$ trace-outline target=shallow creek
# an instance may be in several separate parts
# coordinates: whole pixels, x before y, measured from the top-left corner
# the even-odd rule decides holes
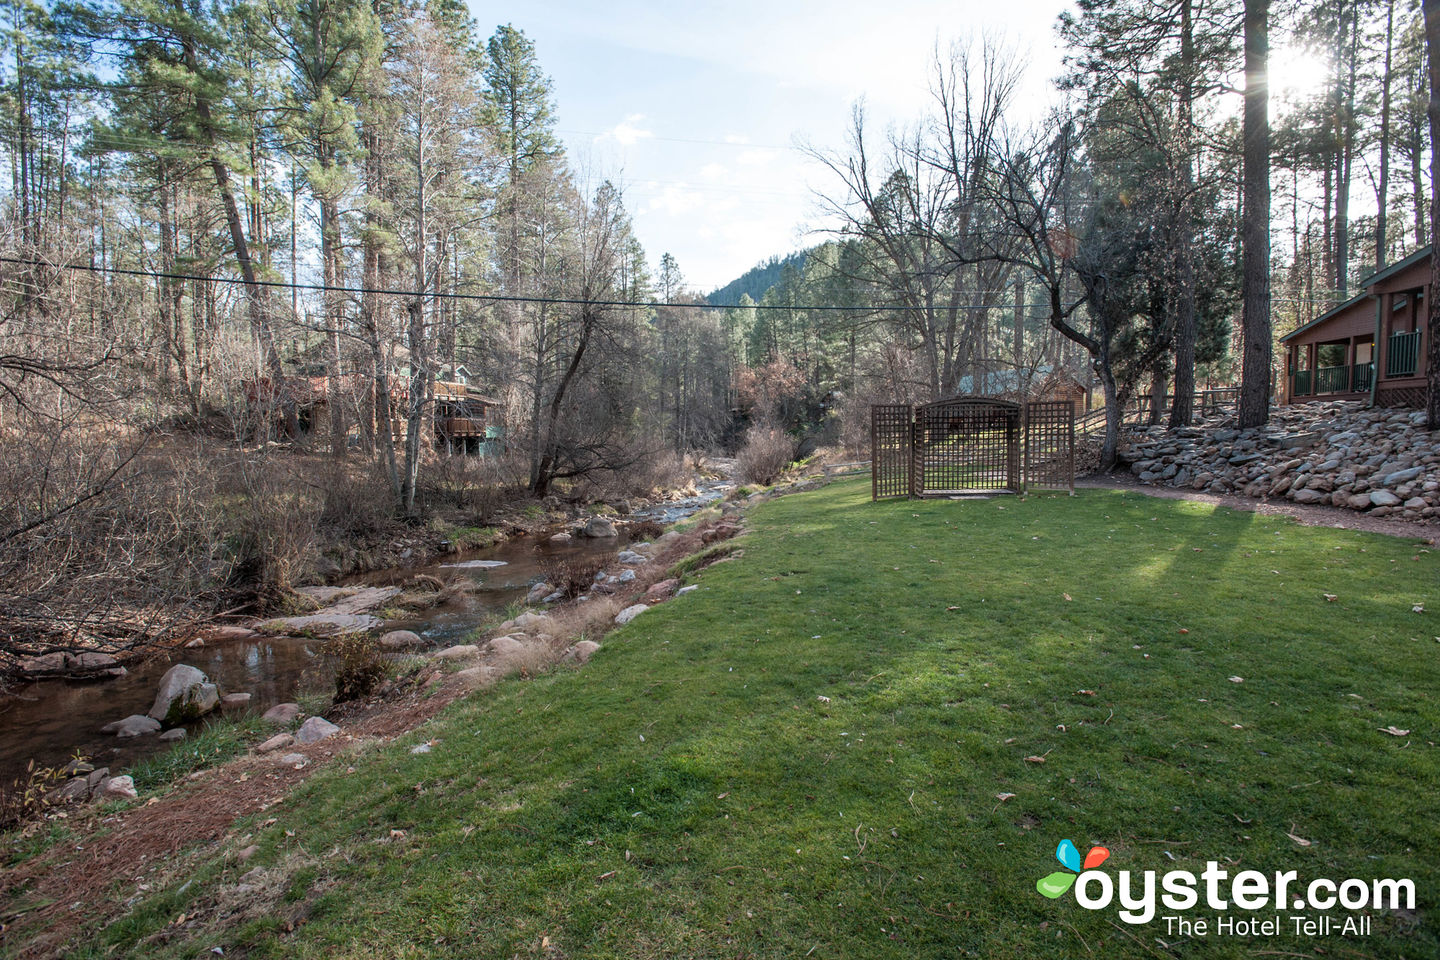
[[[288,637],[258,637],[254,639],[220,642],[194,649],[177,649],[148,659],[127,662],[128,675],[101,681],[45,680],[22,686],[0,700],[0,791],[7,788],[33,758],[38,765],[61,765],[78,752],[115,771],[170,746],[153,736],[122,740],[99,732],[103,725],[133,714],[144,714],[151,706],[161,677],[174,663],[186,663],[203,670],[226,693],[251,692],[250,710],[259,712],[308,690],[325,690],[331,678],[324,658],[318,655],[321,640]],[[421,573],[449,581],[460,575],[473,578],[478,588],[424,613],[421,619],[387,622],[387,629],[412,629],[437,648],[461,642],[512,604],[523,600],[531,585],[543,578],[542,562],[553,557],[612,557],[628,543],[623,534],[618,538],[592,539],[578,537],[568,543],[552,543],[546,538],[521,537],[480,551],[455,555],[431,566],[395,568],[354,577],[348,585],[398,585]],[[636,513],[634,517],[668,524],[687,517],[722,496],[728,484],[707,484],[696,497],[659,504]],[[207,721],[191,726],[192,736]]]

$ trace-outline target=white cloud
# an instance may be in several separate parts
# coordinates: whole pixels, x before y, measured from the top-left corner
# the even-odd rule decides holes
[[[642,114],[631,114],[603,134],[596,138],[597,143],[613,141],[623,146],[632,146],[641,140],[655,137],[652,131],[641,126],[646,116]]]

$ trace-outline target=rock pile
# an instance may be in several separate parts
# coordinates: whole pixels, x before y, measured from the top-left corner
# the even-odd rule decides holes
[[[1142,483],[1194,489],[1214,494],[1234,493],[1270,500],[1282,498],[1300,504],[1330,505],[1409,520],[1440,518],[1440,432],[1426,431],[1423,411],[1366,408],[1357,401],[1336,401],[1279,408],[1266,427],[1239,430],[1232,416],[1173,431],[1162,427],[1132,428],[1122,435],[1119,458]]]

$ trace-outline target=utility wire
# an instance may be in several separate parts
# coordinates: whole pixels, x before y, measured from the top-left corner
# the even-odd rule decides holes
[[[256,279],[255,286],[323,292],[469,300],[495,302],[512,302],[560,305],[642,308],[683,308],[709,310],[745,309],[764,310],[796,310],[832,312],[924,311],[926,307],[907,305],[865,306],[814,305],[719,304],[663,301],[625,301],[535,297],[449,292],[420,292],[382,288],[338,286]],[[44,261],[0,256],[0,263],[47,267],[77,271],[161,279],[246,285],[244,278],[203,276],[81,264],[55,264]],[[933,309],[996,309],[1013,308],[1013,303],[955,304]],[[1047,303],[1023,304],[1027,308],[1045,308]]]
[[[594,300],[448,292],[425,292],[379,288],[338,286],[256,279],[255,286],[281,289],[407,297],[561,305],[642,308],[682,308],[708,310],[748,309],[755,310],[788,310],[820,312],[920,312],[930,309],[1013,309],[1016,304],[1005,302],[978,304],[948,304],[931,308],[903,304],[876,306],[753,304],[747,305],[660,301],[632,301]],[[0,256],[0,263],[156,279],[247,285],[243,278],[205,276],[82,264],[58,264],[40,260]],[[1340,303],[1341,301],[1271,297],[1270,303]],[[1043,302],[1020,305],[1023,310],[1049,309],[1050,303]]]

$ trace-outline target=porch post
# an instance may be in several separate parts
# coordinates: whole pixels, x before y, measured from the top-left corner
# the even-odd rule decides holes
[[[1375,295],[1376,305],[1376,316],[1374,341],[1372,345],[1372,367],[1371,382],[1369,391],[1368,406],[1375,407],[1379,381],[1381,373],[1381,353],[1382,347],[1385,295]]]

